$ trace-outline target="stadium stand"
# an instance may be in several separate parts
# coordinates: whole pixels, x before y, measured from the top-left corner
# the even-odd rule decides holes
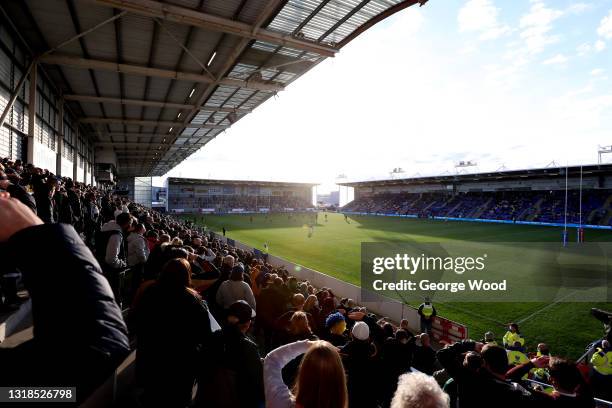
[[[302,211],[314,209],[312,202],[312,192],[313,184],[303,183],[225,180],[212,180],[168,177],[166,181],[166,188],[169,197],[165,211],[179,213],[201,213],[264,212]]]
[[[346,183],[341,185],[355,188],[355,200],[344,206],[342,212],[393,215],[404,215],[427,218],[433,217],[486,220],[498,220],[552,224],[564,223],[600,226],[612,225],[610,202],[612,195],[612,165],[592,165],[582,169],[583,177],[579,176],[581,169],[577,167],[569,169],[571,176],[568,180],[567,211],[565,206],[566,198],[564,168],[553,168],[506,172],[393,180]]]
[[[59,270],[54,279],[33,272],[34,265],[19,263],[5,272],[21,271],[27,291],[7,296],[18,285],[3,285],[3,299],[19,304],[31,298],[35,332],[32,340],[14,348],[0,347],[3,367],[0,383],[9,384],[12,375],[22,384],[77,385],[79,401],[85,401],[121,363],[131,348],[136,350],[135,377],[113,403],[119,406],[237,406],[291,407],[296,400],[302,407],[411,407],[435,399],[442,408],[449,399],[456,407],[488,407],[494,400],[498,406],[571,407],[609,406],[602,398],[609,398],[610,382],[607,359],[611,356],[610,314],[602,314],[609,328],[603,339],[589,345],[593,373],[584,378],[579,369],[590,370],[584,362],[579,366],[565,359],[537,354],[525,363],[510,367],[508,354],[515,350],[483,342],[465,341],[449,345],[435,353],[426,333],[414,334],[372,314],[349,299],[338,299],[330,288],[316,288],[306,281],[300,282],[285,269],[272,266],[254,252],[235,248],[230,241],[169,215],[158,213],[106,191],[54,176],[51,172],[6,159],[2,163],[0,205],[0,241],[21,252],[24,245],[45,246],[42,256],[56,254],[71,268],[69,275]],[[126,263],[131,249],[124,249],[136,238],[147,261],[127,269]],[[53,218],[43,225],[34,212],[48,206]],[[104,359],[84,352],[92,341],[106,353]],[[94,330],[98,321],[109,333],[101,338],[82,335]],[[105,276],[110,284],[92,285],[78,276],[88,273],[96,281]],[[79,302],[93,302],[100,315],[85,313]],[[41,367],[60,358],[64,369],[48,371]],[[503,338],[516,345],[517,334],[508,332]],[[436,195],[433,202],[457,207],[453,200],[446,204]],[[523,376],[541,369],[538,380]],[[530,384],[542,384],[553,393],[533,388]],[[66,331],[46,333],[50,324]],[[53,346],[54,357],[40,355]],[[129,332],[120,313],[120,305],[128,322]],[[198,385],[196,399],[192,401],[194,384]],[[86,242],[104,267],[99,266]],[[75,292],[87,295],[74,299]],[[403,374],[410,371],[426,374]]]

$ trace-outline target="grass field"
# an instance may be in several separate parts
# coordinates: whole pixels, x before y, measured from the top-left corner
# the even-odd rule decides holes
[[[360,258],[361,242],[435,242],[464,241],[482,242],[492,246],[496,242],[513,242],[528,246],[530,242],[560,242],[561,228],[550,227],[462,222],[446,222],[427,220],[369,216],[349,216],[350,223],[345,222],[342,214],[329,213],[327,223],[319,212],[318,222],[310,238],[306,225],[307,216],[295,215],[289,220],[287,215],[278,214],[267,217],[255,215],[251,223],[249,215],[197,216],[197,222],[215,231],[226,228],[228,237],[260,249],[267,243],[272,254],[351,283],[360,285]],[[610,303],[571,303],[563,302],[552,304],[531,302],[511,303],[463,303],[436,304],[440,315],[467,325],[472,338],[480,338],[485,331],[492,330],[500,340],[506,323],[512,321],[520,322],[529,350],[533,350],[538,342],[550,343],[553,353],[574,358],[580,356],[588,343],[602,334],[602,325],[588,314],[591,307],[612,308]],[[612,232],[599,230],[586,230],[586,241],[612,242]]]

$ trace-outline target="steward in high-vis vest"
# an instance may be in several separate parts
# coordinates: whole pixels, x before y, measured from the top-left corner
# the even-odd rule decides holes
[[[549,372],[548,367],[543,367],[541,368],[535,368],[530,371],[534,380],[546,383],[550,383],[550,376]],[[549,346],[545,343],[539,343],[537,347],[537,351],[536,356],[538,358],[544,356],[550,357],[550,351]]]
[[[431,334],[433,318],[436,316],[436,310],[427,296],[419,307],[418,312],[420,318],[421,332]]]
[[[595,396],[608,401],[612,400],[612,349],[609,342],[607,340],[603,340],[600,347],[598,347],[592,356],[590,361],[593,368],[591,382]]]
[[[524,338],[520,334],[518,324],[514,323],[509,323],[509,330],[505,334],[502,339],[504,347],[511,349],[515,349],[515,345],[518,341],[520,344],[519,350],[524,346],[525,342]]]
[[[520,352],[521,344],[518,342],[517,341],[512,349],[507,349],[508,363],[511,366],[517,366],[526,363],[530,361],[528,357],[521,351]],[[528,379],[528,374],[525,374],[521,379]]]

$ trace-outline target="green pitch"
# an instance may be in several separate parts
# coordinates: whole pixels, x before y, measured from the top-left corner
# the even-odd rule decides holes
[[[287,214],[261,215],[250,215],[196,216],[197,223],[219,232],[225,226],[228,237],[260,249],[267,243],[272,254],[354,284],[360,285],[360,242],[388,242],[401,241],[434,242],[457,241],[496,242],[561,242],[561,228],[551,227],[438,221],[369,216],[350,216],[348,224],[341,214],[329,213],[327,223],[322,212],[318,214],[318,222],[310,235],[307,215],[293,215],[290,220]],[[543,303],[457,303],[437,304],[438,313],[443,317],[468,325],[472,339],[482,338],[485,331],[492,330],[500,342],[505,331],[504,324],[513,321],[520,322],[521,330],[526,338],[529,351],[533,351],[538,342],[549,343],[553,354],[578,358],[588,343],[602,336],[602,325],[588,314],[591,306],[612,310],[612,304],[598,303],[563,303],[551,305]],[[586,230],[586,241],[612,241],[612,231]],[[195,216],[185,216],[191,220]]]

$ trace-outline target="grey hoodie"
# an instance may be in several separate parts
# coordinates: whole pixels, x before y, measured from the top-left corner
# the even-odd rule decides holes
[[[149,255],[149,251],[146,240],[143,236],[137,233],[133,232],[128,235],[127,241],[127,263],[129,267],[145,263]]]
[[[126,262],[118,257],[119,255],[123,237],[121,234],[113,234],[109,239],[107,244],[105,256],[105,262],[108,266],[116,269],[125,268],[126,266]],[[114,230],[122,232],[121,227],[113,220],[104,224],[101,228],[102,232],[114,231]]]

